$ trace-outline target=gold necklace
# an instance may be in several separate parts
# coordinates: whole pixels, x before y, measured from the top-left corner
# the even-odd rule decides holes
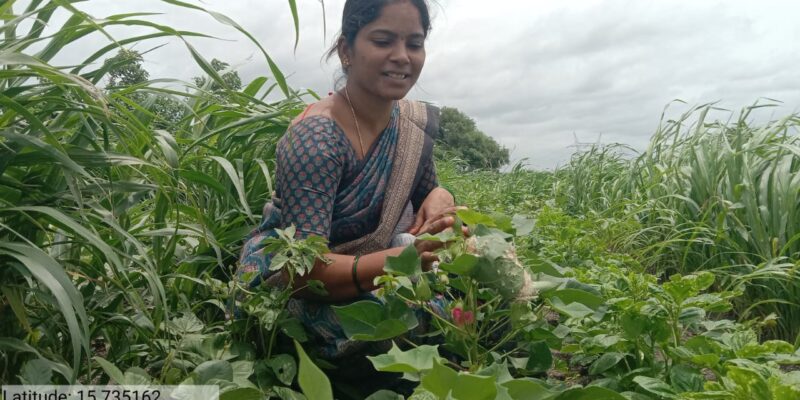
[[[348,92],[347,86],[345,86],[345,96],[351,111],[355,124],[359,141],[361,153],[362,160],[365,156],[364,146],[357,117]]]

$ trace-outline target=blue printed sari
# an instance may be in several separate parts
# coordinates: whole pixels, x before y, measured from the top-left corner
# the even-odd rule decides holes
[[[280,275],[269,270],[271,255],[263,252],[263,240],[276,235],[275,229],[295,225],[298,238],[315,235],[327,238],[332,252],[340,254],[363,255],[401,244],[398,240],[413,221],[413,215],[429,192],[438,185],[432,158],[432,137],[438,129],[438,109],[425,104],[401,100],[396,103],[388,124],[362,160],[358,160],[352,146],[342,130],[331,118],[318,115],[303,118],[295,123],[279,142],[277,150],[276,191],[271,201],[265,205],[261,224],[249,235],[241,253],[239,275],[259,271],[257,278],[249,284],[254,287],[264,279],[271,284],[280,285]],[[303,323],[320,355],[332,360],[352,353],[363,347],[365,343],[348,340],[328,302],[291,298],[287,306],[289,313]],[[364,298],[373,298],[371,294],[365,294]]]

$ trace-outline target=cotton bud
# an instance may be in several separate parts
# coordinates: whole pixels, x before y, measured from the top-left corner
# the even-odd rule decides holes
[[[475,321],[474,317],[474,313],[471,311],[465,311],[459,306],[453,308],[451,313],[454,323],[459,327],[473,323]]]

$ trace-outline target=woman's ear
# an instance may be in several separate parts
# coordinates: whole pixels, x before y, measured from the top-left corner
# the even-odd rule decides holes
[[[349,67],[351,63],[351,51],[350,47],[344,37],[340,37],[337,44],[337,50],[339,58],[343,68],[346,72]]]

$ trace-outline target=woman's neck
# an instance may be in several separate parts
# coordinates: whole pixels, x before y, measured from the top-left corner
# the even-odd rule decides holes
[[[358,119],[362,131],[362,135],[368,135],[373,138],[382,132],[388,124],[391,117],[394,100],[377,99],[357,88],[346,84],[344,91]]]

